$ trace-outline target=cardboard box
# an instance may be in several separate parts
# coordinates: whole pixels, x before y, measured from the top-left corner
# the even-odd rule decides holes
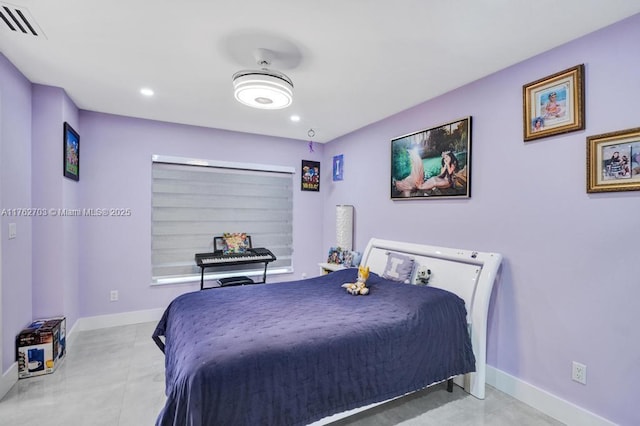
[[[16,348],[18,365],[19,371],[18,372],[19,378],[24,378],[37,376],[54,372],[64,357],[66,350],[66,320],[64,317],[56,318],[42,319],[34,321],[26,328],[22,330],[16,339]]]

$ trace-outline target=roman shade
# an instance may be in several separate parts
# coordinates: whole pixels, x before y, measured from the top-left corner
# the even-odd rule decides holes
[[[152,280],[154,284],[172,283],[199,280],[200,272],[194,261],[195,253],[213,252],[213,237],[228,232],[244,232],[251,236],[254,247],[267,247],[278,259],[269,265],[269,273],[281,273],[292,272],[293,177],[295,169],[287,167],[190,159],[154,155],[152,159]],[[219,278],[232,275],[241,269],[243,275],[261,274],[260,265],[247,265],[217,269],[215,274],[208,274],[207,278]]]

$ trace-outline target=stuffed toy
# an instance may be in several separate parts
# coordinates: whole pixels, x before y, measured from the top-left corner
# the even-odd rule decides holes
[[[358,275],[357,282],[353,283],[345,283],[341,286],[346,289],[349,294],[356,295],[365,295],[369,293],[369,288],[366,287],[366,281],[369,276],[369,267],[359,266],[358,271]]]
[[[427,285],[429,282],[432,273],[430,269],[420,269],[417,274],[416,277],[416,284],[421,285]]]

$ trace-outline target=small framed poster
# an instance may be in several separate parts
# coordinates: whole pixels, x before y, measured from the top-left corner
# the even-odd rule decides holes
[[[306,160],[302,160],[301,185],[301,191],[319,191],[320,185],[320,162]]]
[[[333,181],[342,181],[343,179],[344,163],[343,153],[339,155],[333,157],[333,171],[332,175],[333,177]]]
[[[63,137],[63,175],[68,178],[77,181],[79,180],[79,161],[80,137],[78,133],[73,129],[69,123],[64,122]]]

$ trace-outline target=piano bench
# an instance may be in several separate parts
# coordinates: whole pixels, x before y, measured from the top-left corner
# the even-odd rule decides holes
[[[222,278],[218,280],[220,287],[231,286],[243,285],[250,284],[254,284],[254,282],[251,278],[244,276],[235,276],[237,277],[232,277]]]

